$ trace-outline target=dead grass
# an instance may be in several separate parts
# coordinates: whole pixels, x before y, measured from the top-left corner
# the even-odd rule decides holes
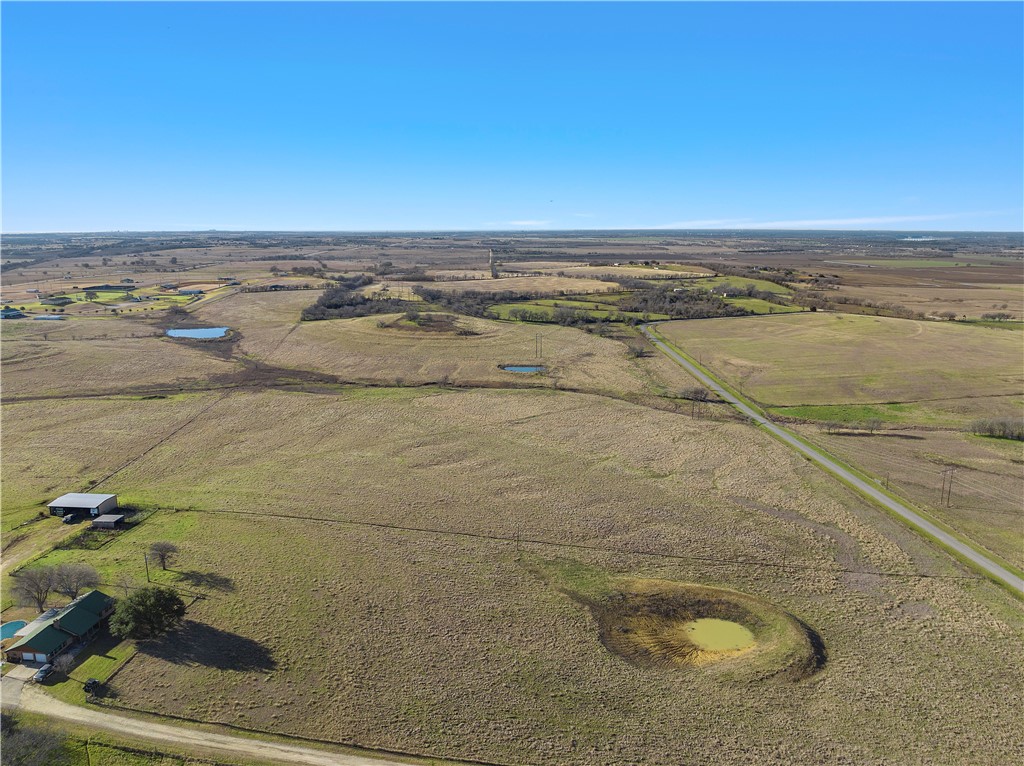
[[[411,385],[446,382],[458,385],[556,387],[625,395],[644,395],[652,392],[650,375],[640,361],[630,358],[626,344],[592,335],[576,329],[551,326],[536,326],[466,317],[457,318],[457,328],[472,334],[409,332],[398,325],[398,315],[380,315],[347,320],[299,322],[300,310],[311,302],[309,293],[242,294],[195,311],[195,316],[207,323],[229,325],[241,332],[240,351],[250,358],[280,367],[313,370],[351,381]],[[539,363],[548,368],[544,376],[520,376],[500,370],[501,365]],[[539,335],[542,358],[537,357]]]
[[[960,572],[956,565],[763,435],[743,425],[706,423],[596,397],[552,392],[383,390],[336,395],[238,392],[220,401],[201,395],[210,410],[120,473],[107,487],[128,499],[201,509],[177,514],[163,512],[100,552],[79,552],[102,567],[123,566],[139,575],[138,548],[154,535],[180,534],[178,570],[218,575],[202,582],[229,582],[189,612],[203,639],[147,646],[114,681],[119,702],[148,710],[332,740],[492,761],[549,764],[652,764],[674,762],[680,752],[725,763],[792,763],[834,758],[881,764],[896,751],[915,761],[1010,762],[1018,746],[1008,694],[1024,680],[1006,653],[1022,637],[1020,613],[1010,597],[986,581],[882,578],[835,569]],[[831,657],[823,670],[799,686],[640,668],[607,651],[587,610],[538,579],[525,562],[526,556],[566,557],[620,576],[703,584],[745,592],[797,615],[821,634]],[[39,460],[50,440],[71,437],[80,402],[55,402],[49,423],[36,423],[28,404],[13,407],[4,428],[26,437],[25,462]],[[180,422],[187,420],[189,401],[121,401],[121,418],[136,425],[164,405],[181,407]],[[709,559],[770,561],[793,569],[716,562]],[[972,701],[951,721],[947,700],[967,697]],[[277,518],[270,514],[306,514],[335,522]],[[458,535],[373,526],[366,523],[465,533]],[[667,559],[640,551],[696,557]]]
[[[979,396],[1020,395],[1024,384],[1021,368],[1020,340],[1017,334],[945,323],[817,313],[779,315],[748,320],[719,319],[666,323],[659,327],[666,337],[740,390],[760,402],[773,406],[890,402],[917,402],[923,400],[957,400]]]
[[[838,457],[889,483],[891,489],[937,517],[968,537],[1019,567],[1024,567],[1024,445],[1018,442],[973,436],[962,432],[906,429],[887,431],[872,435],[865,432],[844,432],[830,435],[815,427],[804,426],[797,429]],[[949,506],[941,501],[942,471],[949,467],[956,467]]]

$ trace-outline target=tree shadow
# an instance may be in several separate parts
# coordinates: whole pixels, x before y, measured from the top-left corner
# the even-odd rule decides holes
[[[911,434],[876,432],[873,433],[860,431],[838,431],[833,435],[847,437],[872,437],[892,438],[908,440],[924,440],[925,437]]]
[[[213,572],[201,572],[193,570],[176,571],[178,580],[186,583],[193,587],[201,587],[226,593],[235,591],[235,586],[232,578]]]
[[[257,641],[198,622],[186,619],[180,628],[158,639],[140,642],[138,646],[140,653],[175,664],[186,665],[198,665],[222,670],[243,671],[269,671],[276,668],[277,664],[269,650]]]

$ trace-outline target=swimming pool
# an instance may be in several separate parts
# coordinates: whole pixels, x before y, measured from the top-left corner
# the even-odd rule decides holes
[[[26,621],[20,620],[4,623],[0,628],[0,640],[10,638],[19,630],[27,624]]]

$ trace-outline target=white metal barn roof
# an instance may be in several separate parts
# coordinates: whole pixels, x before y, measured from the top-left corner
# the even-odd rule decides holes
[[[116,498],[115,494],[85,493],[67,493],[50,502],[47,506],[70,507],[86,508],[90,509],[98,507],[100,504],[112,498]]]

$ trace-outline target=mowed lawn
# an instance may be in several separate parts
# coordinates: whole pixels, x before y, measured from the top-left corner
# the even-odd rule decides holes
[[[963,570],[771,439],[744,424],[695,420],[600,397],[560,392],[387,388],[331,394],[238,391],[165,400],[121,400],[122,416],[138,430],[152,411],[154,433],[166,427],[166,408],[180,407],[180,428],[149,451],[125,449],[126,467],[103,486],[129,501],[157,503],[166,509],[98,551],[58,551],[43,562],[89,560],[109,579],[122,572],[143,580],[142,553],[154,539],[173,539],[182,551],[170,572],[153,571],[155,579],[209,595],[191,609],[182,631],[143,646],[112,682],[119,705],[353,744],[494,762],[576,766],[676,763],[681,752],[696,762],[814,762],[825,751],[842,760],[880,763],[895,751],[919,762],[943,762],[955,751],[965,764],[1010,762],[1017,746],[1014,711],[1004,700],[1022,674],[1007,661],[1006,646],[1021,634],[1021,618],[1010,596],[984,580],[877,576],[882,572],[961,575]],[[700,671],[670,672],[637,668],[603,648],[591,613],[535,573],[537,560],[583,562],[617,574],[730,587],[759,596],[796,615],[822,634],[831,660],[819,674],[796,686],[780,677],[734,684]],[[54,442],[74,442],[86,413],[94,424],[105,412],[92,400],[22,403],[8,412],[5,435],[16,434],[29,466]],[[949,725],[948,699],[969,694],[972,703]]]
[[[1019,397],[1024,387],[1020,338],[1016,333],[945,323],[820,313],[765,317],[755,320],[716,319],[662,324],[660,330],[668,340],[702,362],[725,381],[761,403],[774,407],[883,403],[911,403],[926,400],[957,400],[976,397]],[[963,412],[961,419],[988,414],[982,402],[977,413]]]

